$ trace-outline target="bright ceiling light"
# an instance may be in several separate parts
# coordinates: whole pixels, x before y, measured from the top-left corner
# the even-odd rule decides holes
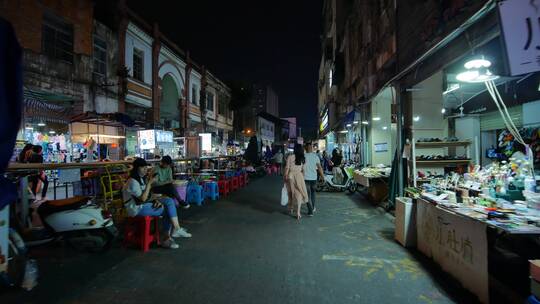
[[[483,57],[479,58],[472,59],[468,61],[464,64],[464,67],[467,69],[473,69],[488,68],[492,65],[491,61],[490,61],[486,59],[482,56]]]
[[[381,118],[377,116],[372,118],[374,122],[375,121],[380,121],[381,119]]]
[[[43,122],[39,122],[41,123],[36,124],[41,127],[42,127],[47,125]]]
[[[421,119],[420,118],[419,116],[415,116],[414,118],[413,116],[413,120],[416,122],[417,122]]]
[[[367,125],[370,123],[367,121],[362,121],[362,124]]]
[[[478,78],[480,73],[476,70],[471,70],[473,71],[467,71],[460,73],[456,76],[456,79],[462,82],[472,82],[477,78]]]
[[[353,124],[356,125],[360,122],[358,121],[354,121]]]
[[[499,76],[495,75],[492,74],[489,70],[485,70],[483,73],[478,70],[471,70],[460,73],[456,76],[457,80],[464,82],[473,83],[483,83],[483,82],[495,80],[499,78]]]
[[[57,133],[53,130],[52,130],[47,133],[51,134],[53,134]]]
[[[384,130],[387,130],[388,128],[389,127],[385,126],[381,128]]]
[[[352,127],[352,124],[348,123],[350,124],[346,124],[346,127],[350,127],[348,128]]]
[[[92,134],[89,136],[93,137],[108,138],[118,139],[122,139],[126,137],[125,136],[115,135],[97,134]]]
[[[446,109],[444,108],[442,108],[441,113],[444,114],[446,113]]]
[[[494,80],[500,77],[492,74],[488,68],[491,66],[491,62],[482,57],[480,58],[472,59],[465,63],[464,67],[468,70],[460,73],[456,76],[457,80],[462,82],[475,83],[481,83]]]
[[[25,127],[26,130],[33,130],[33,127],[29,126]]]
[[[343,131],[339,131],[339,133],[343,133],[342,134],[350,132],[347,130],[341,130]]]

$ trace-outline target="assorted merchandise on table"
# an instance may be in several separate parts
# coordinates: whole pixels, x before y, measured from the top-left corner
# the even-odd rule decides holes
[[[406,189],[406,193],[413,197],[421,197],[442,207],[450,209],[456,213],[483,221],[489,224],[513,233],[540,233],[540,193],[536,193],[536,181],[531,172],[531,164],[525,160],[511,158],[507,161],[495,163],[485,168],[476,165],[473,171],[462,175],[455,173],[445,176],[431,176],[429,182],[418,188],[411,187]]]

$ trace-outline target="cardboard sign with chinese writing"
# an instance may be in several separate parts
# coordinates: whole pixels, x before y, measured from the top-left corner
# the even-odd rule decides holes
[[[459,280],[464,287],[477,295],[482,303],[489,303],[487,246],[486,225],[479,221],[438,208],[422,199],[417,200],[417,245],[419,250],[436,261],[444,270]]]
[[[521,0],[506,0],[498,3],[501,24],[507,55],[509,71],[512,76],[525,74],[540,71],[540,0],[527,1]]]

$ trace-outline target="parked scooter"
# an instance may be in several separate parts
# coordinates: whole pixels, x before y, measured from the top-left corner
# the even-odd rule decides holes
[[[354,181],[353,174],[355,166],[345,166],[344,169],[345,173],[343,179],[344,179],[342,183],[338,183],[336,182],[333,174],[329,174],[325,173],[324,180],[320,180],[317,182],[316,191],[320,192],[321,191],[344,191],[346,188],[351,194],[357,191],[357,183]]]
[[[28,247],[39,245],[50,241],[62,239],[78,250],[93,252],[99,252],[109,249],[113,240],[117,234],[117,230],[113,223],[112,214],[91,201],[90,197],[78,197],[59,200],[52,200],[34,203],[37,207],[37,213],[43,225],[43,229],[33,230],[32,239],[25,238],[25,242]]]

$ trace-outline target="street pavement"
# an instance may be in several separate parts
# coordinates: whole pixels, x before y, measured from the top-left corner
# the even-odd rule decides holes
[[[305,216],[299,221],[285,214],[279,203],[282,181],[280,177],[265,177],[253,181],[250,185],[217,202],[210,202],[201,207],[194,206],[181,214],[183,223],[193,235],[193,239],[182,239],[178,250],[155,248],[146,253],[133,249],[124,249],[118,244],[108,252],[101,254],[82,254],[58,244],[32,250],[32,254],[38,261],[40,268],[39,285],[32,291],[11,290],[0,293],[0,303],[197,303],[311,303],[475,303],[474,298],[432,263],[416,252],[405,249],[393,240],[394,229],[391,217],[370,204],[359,194],[350,195],[340,192],[318,194],[317,211],[312,218]]]

